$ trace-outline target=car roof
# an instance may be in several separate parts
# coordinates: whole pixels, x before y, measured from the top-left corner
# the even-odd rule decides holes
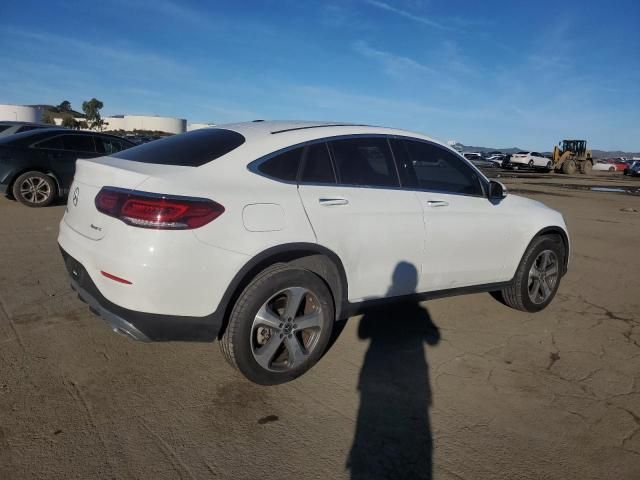
[[[297,144],[319,139],[347,135],[392,135],[413,137],[433,142],[450,150],[455,151],[445,144],[422,134],[405,130],[376,126],[344,122],[316,121],[264,121],[257,121],[218,125],[212,128],[228,129],[242,134],[246,140],[245,146],[253,146],[257,150],[263,150],[265,154]]]

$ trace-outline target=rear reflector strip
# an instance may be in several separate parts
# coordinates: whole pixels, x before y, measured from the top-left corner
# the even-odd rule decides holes
[[[129,281],[111,274],[101,270],[101,274],[105,277],[120,283],[130,285],[133,283]]]

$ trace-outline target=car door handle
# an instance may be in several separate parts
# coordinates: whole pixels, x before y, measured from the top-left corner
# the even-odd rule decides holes
[[[449,202],[441,200],[431,200],[427,201],[427,206],[432,207],[445,207],[449,205]]]
[[[347,199],[343,198],[319,198],[319,203],[324,206],[335,206],[346,205],[350,202]]]

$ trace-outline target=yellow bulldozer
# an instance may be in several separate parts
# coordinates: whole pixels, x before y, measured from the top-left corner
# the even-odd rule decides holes
[[[554,147],[552,159],[555,171],[567,174],[573,174],[579,171],[584,174],[590,174],[593,166],[592,152],[586,148],[587,140],[564,140]]]

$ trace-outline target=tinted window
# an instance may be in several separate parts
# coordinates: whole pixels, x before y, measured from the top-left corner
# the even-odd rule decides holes
[[[62,141],[62,136],[57,136],[40,142],[35,145],[38,148],[53,149],[57,149],[61,150],[64,149],[64,145]]]
[[[17,131],[17,133],[29,131],[39,129],[43,127],[35,126],[21,126]]]
[[[262,163],[258,168],[259,171],[269,176],[280,180],[289,181],[295,181],[302,156],[303,148],[297,148],[275,156]]]
[[[389,147],[386,138],[351,138],[353,139],[335,140],[330,142],[340,183],[350,185],[390,187],[400,186]]]
[[[442,147],[428,143],[406,140],[395,144],[403,144],[405,148],[406,160],[403,167],[408,168],[406,175],[409,185],[426,190],[431,190],[457,194],[482,195],[482,189],[478,173],[456,155]]]
[[[12,126],[6,125],[0,125],[0,132],[4,131],[5,130],[6,130]]]
[[[226,154],[243,144],[246,139],[240,134],[231,130],[211,128],[206,128],[178,135],[168,137],[124,150],[114,155],[113,157],[140,162],[170,165],[193,166],[200,166]]]
[[[94,139],[96,144],[97,152],[103,154],[107,155],[111,155],[116,153],[128,147],[119,140],[114,138],[103,137],[99,137],[95,136]]]
[[[301,182],[316,183],[336,183],[335,175],[327,147],[326,143],[313,144],[307,147],[303,170],[301,177]]]
[[[64,149],[74,151],[95,153],[96,149],[94,144],[93,137],[89,135],[64,135],[60,138],[62,138]]]

